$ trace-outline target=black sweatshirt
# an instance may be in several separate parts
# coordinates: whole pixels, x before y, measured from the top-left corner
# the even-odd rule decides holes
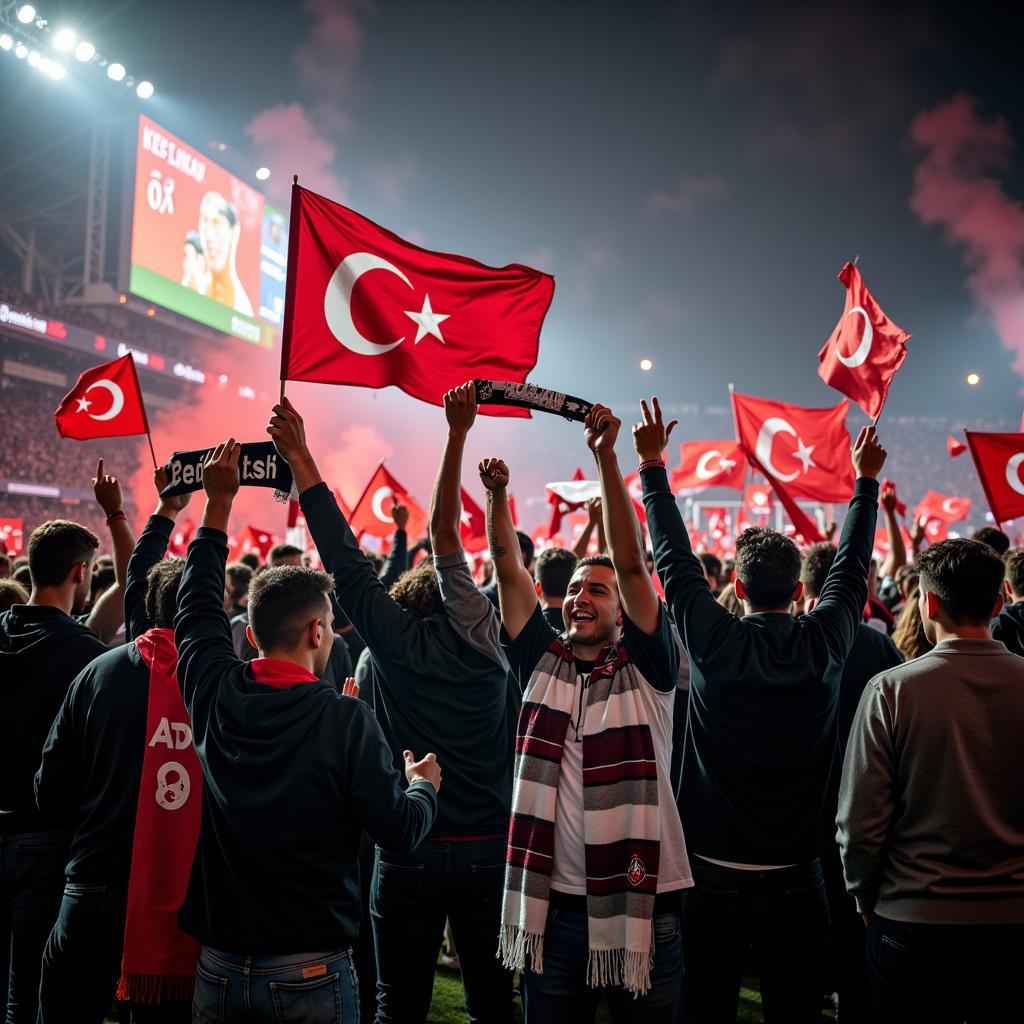
[[[150,672],[133,641],[95,658],[75,679],[49,733],[35,780],[36,801],[42,810],[67,811],[74,828],[67,873],[68,880],[82,883],[127,880],[130,873],[133,837],[146,737]],[[126,635],[134,639],[150,627],[144,606],[149,569],[164,557],[175,522],[154,514],[137,541],[128,564],[125,594]]]
[[[203,768],[204,784],[201,833],[186,899],[179,918],[181,927],[206,945],[230,952],[285,954],[341,949],[357,937],[361,913],[358,878],[358,858],[362,828],[383,845],[409,852],[423,840],[433,823],[437,797],[431,784],[421,780],[404,792],[389,749],[369,708],[361,701],[343,696],[319,680],[280,688],[255,682],[250,667],[235,656],[223,603],[227,538],[223,532],[201,527],[190,547],[180,589],[175,633],[179,654],[178,679],[192,723],[194,745]]]
[[[867,595],[867,578],[877,515],[878,483],[869,479],[857,480],[837,553],[815,608],[807,614],[755,613],[739,619],[716,602],[696,558],[663,467],[643,470],[644,498],[657,569],[690,662],[690,699],[678,805],[691,852],[718,860],[755,865],[783,865],[808,861],[817,856],[831,773],[835,766],[837,708],[841,675],[859,625]]]
[[[992,638],[1003,643],[1010,652],[1019,656],[1024,656],[1024,601],[1005,605],[996,619],[992,622]]]
[[[49,831],[69,830],[73,823],[68,818],[66,808],[44,812],[36,807],[32,781],[39,766],[45,739],[75,677],[93,659],[109,650],[94,633],[57,608],[35,605],[15,605],[0,617],[0,836]]]
[[[303,514],[326,570],[334,575],[336,598],[371,652],[372,694],[362,695],[371,702],[391,747],[394,765],[402,764],[403,749],[411,749],[419,757],[434,750],[445,775],[432,837],[507,835],[511,801],[517,697],[499,650],[491,657],[464,640],[444,615],[421,618],[399,606],[388,594],[359,547],[329,487],[321,483],[299,495]]]

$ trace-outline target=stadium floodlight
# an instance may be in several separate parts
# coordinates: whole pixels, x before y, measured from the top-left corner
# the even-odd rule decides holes
[[[38,68],[42,59],[40,55],[37,51],[30,51],[28,58],[28,63],[32,66]]]
[[[139,99],[145,100],[151,98],[154,93],[154,86],[148,81],[143,81],[139,82],[136,88],[136,93]]]
[[[8,34],[2,34],[0,37],[0,50],[9,51],[13,48],[14,43],[12,37]]]
[[[257,180],[262,181],[268,180],[272,173],[269,168],[264,166],[257,169],[255,173]]]
[[[36,66],[43,73],[49,74],[52,63],[49,58],[42,55]]]
[[[23,43],[19,42],[15,47],[14,52],[16,57],[20,59],[25,59],[28,54],[28,47]]]
[[[92,59],[96,52],[95,46],[90,42],[84,40],[79,42],[75,50],[75,57],[81,62],[87,62]]]
[[[126,69],[122,64],[114,62],[110,64],[107,69],[107,74],[110,79],[116,82],[123,80],[126,74]]]
[[[58,30],[53,37],[53,47],[60,52],[69,52],[75,47],[76,41],[76,33],[70,28],[65,27]]]
[[[48,70],[50,77],[57,81],[63,80],[66,76],[66,69],[61,65],[55,61],[51,61]]]
[[[17,10],[17,17],[20,22],[27,25],[35,20],[36,16],[36,9],[30,4],[24,4]]]

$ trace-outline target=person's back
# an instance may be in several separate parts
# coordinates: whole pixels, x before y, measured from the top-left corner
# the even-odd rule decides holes
[[[1024,549],[1017,548],[1006,552],[1004,557],[1005,575],[1005,586],[1009,591],[1009,599],[992,624],[992,638],[1001,642],[1014,654],[1024,656]]]

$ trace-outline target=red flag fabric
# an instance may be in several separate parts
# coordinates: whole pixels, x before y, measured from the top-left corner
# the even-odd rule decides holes
[[[635,471],[624,477],[624,482],[633,503],[634,510],[641,524],[646,524],[646,511],[643,502],[643,490],[642,481],[640,477],[639,471]]]
[[[967,450],[967,445],[952,436],[947,436],[947,449],[949,454],[952,458],[956,458]]]
[[[261,561],[265,561],[270,548],[274,545],[276,538],[268,531],[252,525],[247,525],[243,531],[238,535],[237,541],[239,553],[257,552]]]
[[[744,490],[744,508],[755,516],[761,525],[767,525],[769,517],[772,511],[772,491],[769,484],[750,484]]]
[[[936,519],[949,523],[966,519],[970,511],[972,503],[970,498],[948,495],[935,491],[929,490],[914,509],[914,517],[919,520],[927,520]]]
[[[409,537],[418,538],[425,534],[427,520],[423,509],[397,479],[381,464],[375,471],[363,493],[353,509],[349,522],[352,530],[358,536],[364,533],[381,538],[388,538],[394,533],[395,527],[391,515],[392,498],[396,498],[409,509],[409,519],[406,530]]]
[[[515,498],[513,494],[509,493],[508,499],[511,518],[514,526],[519,527],[519,520]]]
[[[1014,519],[1024,514],[1024,481],[1021,470],[1024,459],[1024,432],[1015,434],[997,433],[986,433],[967,431],[967,439],[976,468],[993,516],[997,523]]]
[[[746,474],[746,463],[740,445],[733,439],[683,442],[680,446],[680,465],[670,472],[670,485],[676,494],[696,493],[710,487],[724,487],[743,490]]]
[[[895,511],[899,517],[905,516],[907,511],[906,503],[899,499],[895,483],[891,481],[887,478],[883,478],[880,487],[880,505],[881,499],[886,493],[890,491],[895,499]]]
[[[600,484],[595,481],[586,481],[582,468],[577,467],[571,481],[563,481],[553,482],[546,485],[547,498],[551,511],[548,530],[549,539],[561,530],[563,516],[584,507],[591,498],[600,496]]]
[[[62,400],[54,414],[58,431],[62,437],[81,440],[148,433],[149,429],[142,396],[132,355],[130,353],[120,358],[85,371],[80,375],[74,387]]]
[[[923,517],[925,537],[929,543],[937,543],[947,539],[949,528],[949,522],[938,518],[927,518]]]
[[[460,527],[460,536],[464,552],[474,553],[487,549],[488,545],[486,533],[486,517],[484,511],[463,487],[461,492],[462,508]]]
[[[518,264],[495,269],[464,257],[429,251],[412,244],[341,205],[298,186],[293,186],[291,212],[281,378],[379,388],[393,385],[421,400],[440,406],[444,392],[474,377],[523,382],[536,364],[541,327],[553,294],[553,277]],[[487,405],[481,413],[526,416],[527,410]]]
[[[187,550],[195,531],[195,523],[190,519],[186,519],[173,531],[168,547],[168,551],[170,555],[183,557],[187,554]]]
[[[0,551],[16,556],[22,554],[24,547],[23,520],[19,518],[0,518]]]
[[[857,267],[848,262],[837,276],[847,289],[844,312],[832,334],[819,353],[819,375],[827,384],[851,398],[873,419],[880,414],[892,379],[906,358],[906,342],[911,336],[887,317],[864,282]]]

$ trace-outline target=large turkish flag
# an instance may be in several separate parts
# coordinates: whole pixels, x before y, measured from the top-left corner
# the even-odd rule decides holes
[[[914,517],[918,520],[930,520],[934,519],[949,523],[967,519],[972,503],[970,498],[952,495],[946,495],[936,491],[929,490],[914,509]],[[1001,435],[1012,437],[1016,435]]]
[[[148,425],[144,405],[132,355],[130,353],[120,358],[85,371],[79,377],[74,387],[62,400],[54,414],[60,436],[81,440],[148,433]]]
[[[390,538],[396,529],[391,516],[392,501],[393,497],[409,508],[409,518],[406,530],[409,537],[419,539],[425,535],[427,522],[425,512],[397,479],[381,464],[374,473],[360,498],[354,507],[349,520],[350,527],[357,537],[364,533],[381,538]]]
[[[670,478],[671,487],[675,493],[695,493],[710,487],[724,487],[743,490],[747,466],[741,447],[734,439],[724,440],[708,440],[684,442],[680,445],[680,465],[671,471]]]
[[[844,312],[829,339],[819,353],[819,375],[827,384],[851,398],[873,419],[880,414],[892,379],[906,358],[906,341],[912,336],[887,317],[864,282],[856,266],[848,262],[837,276],[847,289]]]
[[[975,465],[993,515],[997,522],[1005,522],[1024,514],[1024,480],[1021,475],[1024,462],[1024,433],[985,433],[966,431],[967,439]]]
[[[421,400],[440,406],[444,392],[470,379],[483,378],[523,382],[536,364],[541,327],[553,294],[553,277],[519,264],[494,269],[464,257],[428,251],[410,243],[343,206],[295,185],[292,196],[281,378],[379,388],[393,385]],[[480,409],[486,414],[527,416],[528,410],[491,406]]]

